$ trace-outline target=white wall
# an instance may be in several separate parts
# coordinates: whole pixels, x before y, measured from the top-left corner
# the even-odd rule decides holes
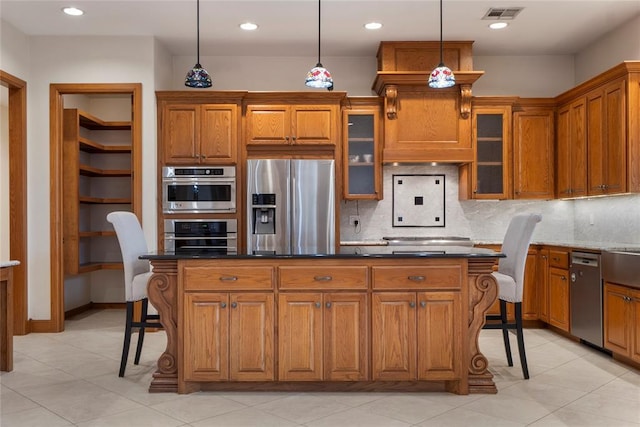
[[[620,63],[625,60],[640,60],[640,14],[616,30],[611,32],[588,48],[577,54],[575,58],[576,66],[576,83],[580,83],[587,80]]]

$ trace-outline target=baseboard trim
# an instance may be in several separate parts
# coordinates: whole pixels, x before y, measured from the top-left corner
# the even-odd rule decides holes
[[[84,313],[90,310],[116,309],[126,309],[126,303],[102,303],[90,302],[86,304],[67,311],[65,311],[65,320]]]
[[[39,320],[29,319],[29,329],[30,333],[52,333],[63,332],[57,329],[55,323],[51,320]]]

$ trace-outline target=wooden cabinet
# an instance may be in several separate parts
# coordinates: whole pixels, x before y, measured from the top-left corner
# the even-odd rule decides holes
[[[551,249],[549,253],[548,299],[548,323],[567,332],[570,330],[570,301],[569,264],[569,252]]]
[[[179,104],[167,103],[162,109],[160,126],[162,138],[161,145],[164,164],[170,165],[177,164],[235,164],[237,160],[237,143],[239,131],[238,124],[239,106],[235,104]]]
[[[382,166],[380,144],[381,111],[380,98],[364,97],[362,98],[348,98],[347,105],[343,110],[343,134],[344,138],[343,149],[344,166],[343,171],[343,198],[348,200],[359,199],[373,199],[378,200],[382,199]]]
[[[281,105],[248,105],[246,109],[246,145],[336,145],[338,141],[339,105],[299,105],[283,104]]]
[[[180,329],[184,342],[183,352],[184,381],[275,381],[275,314],[273,290],[273,268],[268,266],[221,266],[217,261],[200,261],[179,266],[180,275],[183,279],[184,296],[182,302]]]
[[[640,362],[640,290],[611,283],[605,282],[604,289],[604,347],[615,353],[631,359],[636,362]]]
[[[372,296],[372,328],[375,332],[372,336],[372,348],[373,380],[409,381],[414,380],[444,380],[457,378],[460,374],[461,326],[455,315],[460,306],[460,294],[456,292],[374,292]]]
[[[279,318],[279,381],[352,381],[369,379],[369,340],[368,299],[366,291],[368,287],[368,269],[362,266],[326,265],[314,267],[284,266],[279,267],[279,286],[280,292],[278,302]]]
[[[554,114],[555,104],[552,99],[519,99],[517,109],[513,114],[513,199],[554,199],[554,143],[555,139]]]
[[[304,293],[282,292],[279,296],[279,381],[360,381],[369,379],[368,358],[368,314],[367,294],[363,292],[326,293],[322,292]]]
[[[133,210],[134,192],[132,165],[132,121],[104,121],[93,115],[78,109],[65,109],[63,115],[63,180],[64,222],[63,226],[64,270],[65,274],[72,275],[103,269],[122,269],[122,263],[109,257],[109,251],[105,251],[103,247],[118,247],[115,234],[105,219],[107,213],[112,210]]]
[[[585,97],[580,97],[568,104],[560,106],[558,110],[556,148],[556,193],[559,198],[587,196],[587,142],[586,101]]]
[[[538,252],[536,271],[538,296],[538,318],[544,322],[549,323],[549,249],[545,248],[541,248]]]
[[[587,96],[587,113],[588,191],[589,195],[595,195],[621,193],[626,192],[626,160],[625,79],[619,79],[591,92]]]

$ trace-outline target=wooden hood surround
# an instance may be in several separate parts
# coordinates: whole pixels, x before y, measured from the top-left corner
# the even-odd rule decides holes
[[[440,42],[381,42],[377,53],[378,71],[372,89],[385,100],[385,134],[382,160],[386,163],[408,163],[431,162],[466,163],[473,161],[471,113],[472,85],[485,72],[472,70],[472,41],[445,42],[443,51],[444,63],[453,70],[456,78],[456,85],[446,89],[431,89],[427,84],[430,73],[440,62]]]

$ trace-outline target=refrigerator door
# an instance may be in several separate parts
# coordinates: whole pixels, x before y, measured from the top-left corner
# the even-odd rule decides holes
[[[292,178],[292,232],[291,236],[292,242],[292,254],[330,254],[335,253],[335,168],[333,160],[291,160]]]
[[[250,254],[289,254],[291,250],[290,241],[290,208],[291,202],[290,189],[290,161],[285,159],[256,159],[247,161],[247,247]],[[273,221],[273,224],[259,223],[262,221]],[[262,227],[267,225],[271,227]],[[258,195],[257,199],[254,195]]]

